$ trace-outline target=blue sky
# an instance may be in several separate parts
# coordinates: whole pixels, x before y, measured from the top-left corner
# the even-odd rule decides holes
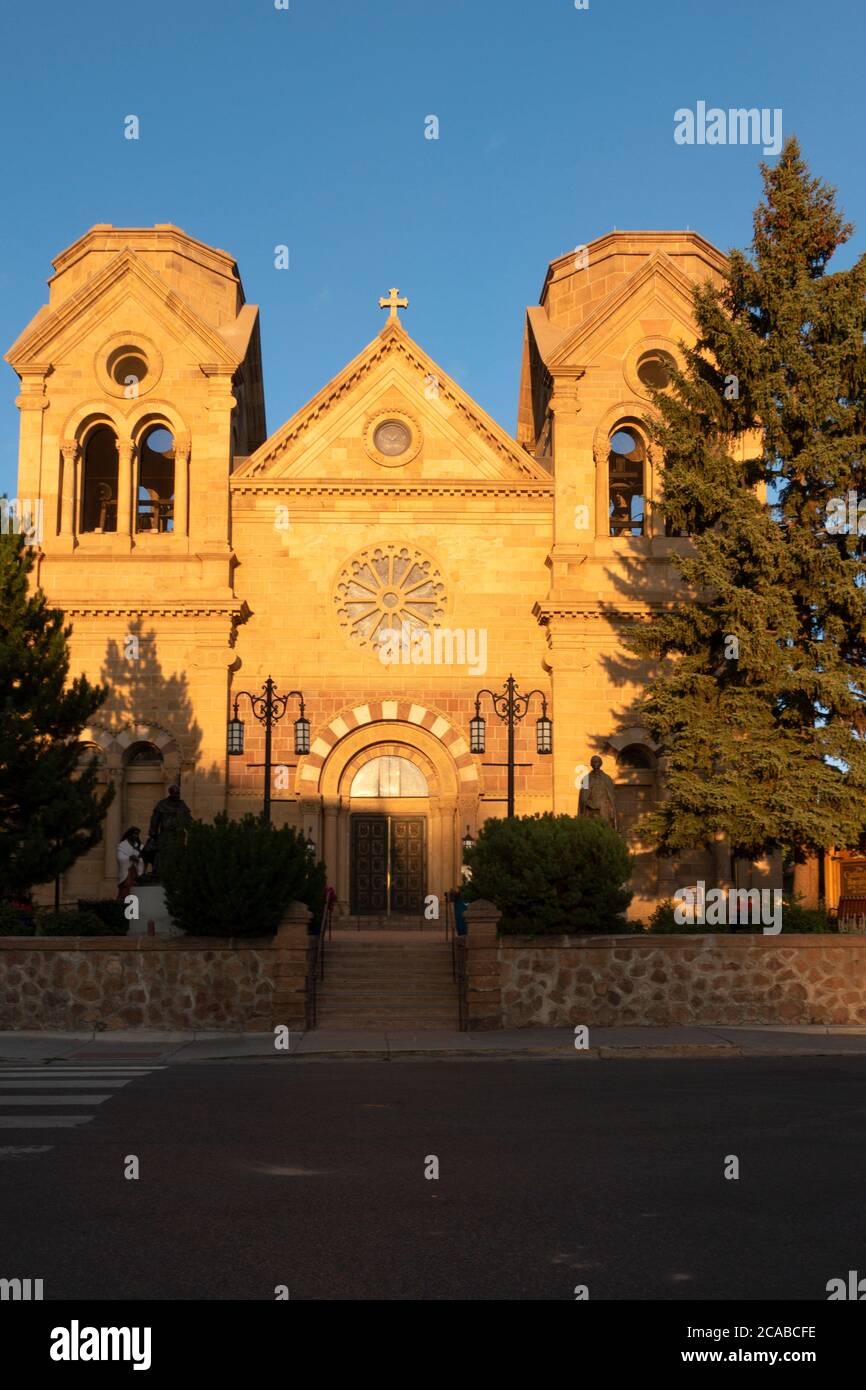
[[[403,323],[413,335],[505,428],[514,431],[524,305],[537,301],[548,260],[613,228],[695,228],[723,249],[747,243],[760,184],[756,147],[679,145],[673,139],[675,109],[697,105],[782,108],[784,132],[797,132],[814,172],[833,183],[858,231],[838,262],[847,265],[866,244],[864,164],[866,9],[856,0],[731,0],[715,6],[688,0],[593,0],[586,12],[563,0],[291,0],[287,12],[267,0],[159,0],[129,6],[113,0],[42,0],[3,17],[0,71],[6,190],[0,263],[0,340],[4,352],[44,301],[52,257],[96,222],[141,226],[168,221],[237,257],[248,300],[261,305],[267,425],[272,432],[364,346],[382,325],[378,296],[395,284],[411,298]],[[5,362],[0,369],[0,489],[14,495],[18,435],[17,378]],[[140,140],[123,139],[124,117],[140,117]],[[290,269],[274,269],[274,246],[289,246]],[[439,119],[439,140],[423,138],[428,115]]]

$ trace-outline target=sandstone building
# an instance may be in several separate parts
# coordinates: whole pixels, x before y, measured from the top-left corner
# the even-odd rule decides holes
[[[640,814],[664,792],[664,759],[630,712],[644,673],[619,642],[622,625],[651,615],[675,590],[670,554],[685,541],[666,536],[653,512],[659,465],[645,430],[652,386],[663,385],[680,341],[694,341],[690,298],[695,282],[720,279],[725,258],[694,232],[614,232],[549,264],[538,303],[526,312],[516,436],[509,435],[409,336],[396,291],[384,295],[376,335],[320,393],[273,433],[267,434],[258,322],[233,259],[169,225],[124,229],[98,224],[57,257],[48,299],[6,356],[21,380],[20,499],[41,498],[43,521],[35,577],[71,621],[73,668],[111,686],[111,697],[85,738],[117,791],[102,844],[70,873],[63,897],[113,895],[116,843],[127,824],[147,827],[152,806],[175,779],[196,816],[261,809],[264,734],[243,698],[244,756],[227,755],[227,725],[239,690],[257,692],[270,674],[281,692],[301,691],[310,728],[309,753],[295,756],[293,725],[301,710],[294,695],[274,735],[273,820],[301,825],[323,858],[345,914],[406,913],[459,882],[462,838],[506,807],[506,732],[485,695],[486,753],[470,752],[469,731],[479,690],[500,691],[511,674],[522,691],[538,690],[516,735],[516,812],[576,812],[580,778],[597,752],[615,781],[619,821],[637,855],[633,912],[641,916],[679,884],[714,878],[714,866],[702,852],[678,864],[656,860],[640,836]],[[543,696],[552,722],[552,753],[535,749]],[[386,650],[382,632],[400,635]]]

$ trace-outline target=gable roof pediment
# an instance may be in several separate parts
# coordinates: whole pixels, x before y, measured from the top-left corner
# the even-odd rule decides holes
[[[183,336],[197,338],[201,344],[203,358],[234,371],[244,354],[237,351],[245,334],[234,327],[236,341],[213,328],[173,289],[169,286],[131,249],[125,248],[55,309],[44,305],[5,355],[7,361],[19,372],[32,364],[49,362],[60,344],[65,348],[85,336],[106,313],[106,309],[128,297],[137,301],[144,309],[154,312],[170,331],[178,333],[182,325]],[[248,341],[255,318],[255,306],[245,306],[252,314],[252,320],[243,325]]]
[[[597,305],[595,309],[575,328],[567,330],[555,345],[547,338],[547,356],[542,347],[542,340],[535,330],[536,326],[530,319],[538,349],[552,374],[558,369],[590,356],[592,346],[610,337],[622,320],[626,309],[628,321],[645,316],[647,304],[654,300],[663,305],[671,316],[677,318],[685,329],[693,319],[692,308],[695,283],[686,275],[662,252],[656,251],[626,280]]]
[[[361,417],[374,413],[378,400],[399,411],[401,404],[432,433],[445,438],[460,460],[468,478],[518,482],[550,481],[550,475],[409,336],[399,322],[388,322],[378,336],[235,471],[231,479],[248,483],[334,476],[327,462],[330,445]],[[381,480],[382,470],[371,461],[368,477]],[[436,382],[436,398],[425,395],[425,384]]]

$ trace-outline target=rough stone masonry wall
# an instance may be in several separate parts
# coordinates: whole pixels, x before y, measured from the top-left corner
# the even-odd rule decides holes
[[[866,935],[791,935],[777,936],[704,936],[500,938],[499,949],[502,1009],[500,1026],[632,1025],[849,1024],[866,1024]]]
[[[304,1026],[307,909],[293,905],[274,938],[241,941],[221,938],[0,938],[0,1031],[74,1031],[93,1028],[204,1031],[270,1031],[277,1023],[292,1028]]]

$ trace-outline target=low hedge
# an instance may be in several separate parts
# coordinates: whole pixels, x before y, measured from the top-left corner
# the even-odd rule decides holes
[[[110,930],[110,934],[123,935],[128,934],[129,928],[129,922],[125,915],[125,905],[123,901],[115,899],[99,899],[95,900],[79,900],[77,906],[80,913],[94,914],[103,921]]]
[[[70,936],[88,937],[126,935],[130,929],[127,920],[107,920],[95,911],[86,910],[36,911],[13,907],[9,904],[0,904],[0,936],[43,937]]]

